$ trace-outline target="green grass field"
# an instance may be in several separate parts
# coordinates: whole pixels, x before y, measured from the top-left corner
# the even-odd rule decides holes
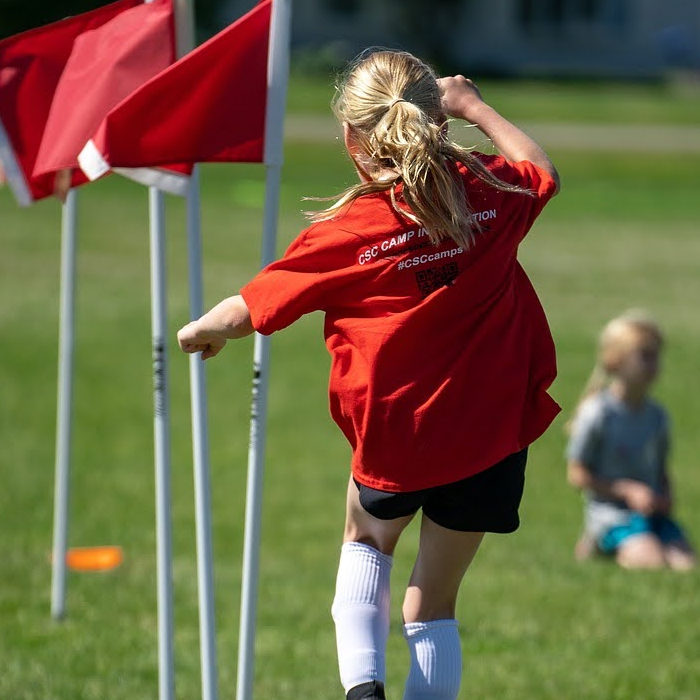
[[[700,297],[700,155],[559,150],[551,153],[562,174],[563,192],[546,210],[523,247],[521,257],[545,305],[559,350],[560,375],[551,392],[564,408],[562,416],[532,450],[520,532],[510,536],[488,536],[465,582],[458,608],[465,656],[462,698],[513,700],[697,700],[700,696],[699,573],[623,572],[604,560],[579,565],[571,557],[581,518],[579,497],[564,483],[564,422],[592,366],[596,333],[606,320],[629,306],[645,306],[658,316],[669,336],[663,371],[656,393],[673,415],[677,515],[700,543],[699,415]],[[57,624],[49,616],[59,275],[59,206],[51,201],[20,211],[7,191],[0,192],[0,580],[0,698],[8,700],[128,700],[157,697],[156,595],[147,195],[143,190],[114,176],[81,191],[72,498],[70,545],[121,544],[126,562],[112,573],[69,575],[67,620]],[[328,415],[326,397],[328,360],[322,340],[322,317],[313,314],[274,338],[264,504],[255,698],[341,698],[330,612],[341,531],[349,451]],[[234,698],[250,392],[252,339],[244,339],[207,364],[208,374],[220,697]],[[174,331],[187,320],[187,274],[182,202],[168,200],[169,303],[177,698],[199,698],[199,654],[189,402],[188,359],[176,349]],[[202,170],[206,304],[238,290],[257,269],[263,188],[260,166],[211,166]],[[499,106],[513,119],[663,124],[697,124],[698,102],[639,87],[601,92],[589,86],[568,87],[556,94],[533,86],[493,85]],[[338,141],[287,142],[280,212],[280,251],[304,225],[302,196],[331,194],[353,178]],[[400,599],[414,553],[415,529],[411,529],[396,552],[388,685],[390,699],[398,700],[409,660],[400,633]],[[330,95],[315,84],[296,80],[289,95],[292,112],[317,112]],[[605,102],[605,119],[596,119],[591,103]]]

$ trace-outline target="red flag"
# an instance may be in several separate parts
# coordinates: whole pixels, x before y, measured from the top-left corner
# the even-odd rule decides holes
[[[126,10],[141,4],[141,0],[120,0],[98,9],[13,36],[0,41],[0,158],[7,180],[19,202],[25,205],[54,193],[54,174],[34,178],[32,174],[55,90],[76,38],[84,32],[99,27]],[[84,175],[76,169],[71,177],[73,186],[86,182]]]
[[[174,17],[171,0],[154,0],[128,9],[101,26],[83,33],[75,39],[71,53],[56,88],[33,172],[35,177],[78,167],[78,153],[110,110],[149,79],[175,61]]]
[[[111,169],[156,166],[169,163],[226,162],[262,162],[267,91],[267,69],[271,0],[263,0],[243,17],[152,79],[111,110],[79,156],[80,166],[90,179],[95,179]]]

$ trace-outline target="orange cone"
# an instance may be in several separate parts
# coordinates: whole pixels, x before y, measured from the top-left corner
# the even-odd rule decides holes
[[[97,546],[93,547],[82,547],[69,549],[66,553],[66,565],[71,569],[77,571],[107,571],[115,568],[121,564],[123,560],[123,552],[121,547],[117,546]]]

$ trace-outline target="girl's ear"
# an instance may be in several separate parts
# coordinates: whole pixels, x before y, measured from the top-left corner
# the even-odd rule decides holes
[[[356,170],[361,181],[370,183],[372,179],[361,163],[368,158],[360,146],[356,134],[347,122],[342,122],[343,129],[344,141],[346,149],[355,166]]]
[[[347,122],[342,122],[343,129],[343,133],[345,146],[350,156],[355,160],[361,152],[356,135],[352,128]]]

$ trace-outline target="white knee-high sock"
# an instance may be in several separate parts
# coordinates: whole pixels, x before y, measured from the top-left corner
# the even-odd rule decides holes
[[[359,543],[346,543],[342,546],[332,613],[335,622],[340,678],[346,693],[355,686],[375,680],[385,681],[385,657],[389,628],[390,598],[390,574],[393,558],[367,545]]]
[[[408,643],[411,659],[410,669],[405,688],[404,700],[456,700],[461,680],[462,660],[461,648],[456,619],[444,619],[426,622],[408,623],[404,625],[404,635]]]

